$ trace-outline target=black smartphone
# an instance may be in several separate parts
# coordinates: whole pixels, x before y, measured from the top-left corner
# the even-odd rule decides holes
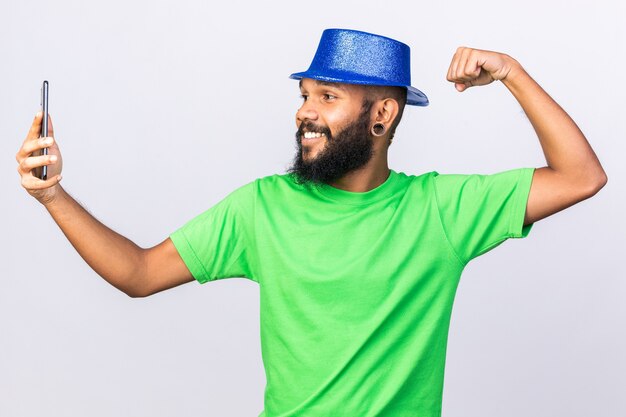
[[[49,85],[48,81],[44,81],[41,90],[41,102],[40,100],[41,109],[43,113],[43,117],[41,130],[40,137],[48,137],[48,111]],[[47,166],[45,165],[41,167],[35,168],[34,173],[35,176],[43,180],[47,180]],[[43,148],[42,150],[33,153],[34,156],[44,155],[48,155],[48,148]]]

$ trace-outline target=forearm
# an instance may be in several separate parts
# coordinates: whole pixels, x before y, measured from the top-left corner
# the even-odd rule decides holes
[[[606,182],[606,175],[596,155],[583,134],[576,124],[569,116],[530,76],[516,60],[510,72],[502,81],[520,104],[530,121],[537,135],[544,153],[548,166],[555,171],[581,184],[587,184],[592,187]]]
[[[59,189],[54,199],[43,204],[75,249],[91,268],[112,285],[131,296],[140,293],[142,270],[142,249],[131,241],[110,229],[96,219],[58,185]]]

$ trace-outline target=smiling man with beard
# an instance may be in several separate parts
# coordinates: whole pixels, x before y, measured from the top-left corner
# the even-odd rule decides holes
[[[365,99],[361,113],[355,121],[338,132],[334,136],[326,126],[317,126],[309,121],[303,121],[296,132],[297,150],[294,162],[289,171],[295,174],[295,180],[300,183],[310,182],[327,184],[338,180],[354,170],[362,167],[370,161],[373,155],[373,141],[369,134],[370,117],[369,112],[372,103]],[[323,148],[314,153],[313,144],[307,143],[303,146],[303,141],[317,140],[324,141]],[[305,139],[305,132],[318,135]]]
[[[295,117],[298,127],[296,134],[297,150],[293,165],[287,171],[293,173],[295,181],[299,183],[330,184],[341,188],[341,180],[358,170],[362,172],[377,167],[385,178],[389,170],[386,163],[388,145],[390,145],[396,128],[400,121],[407,99],[407,89],[403,87],[348,84],[316,80],[304,78],[300,80],[300,88],[305,102]],[[336,114],[343,116],[345,112],[355,115],[342,127],[341,122],[335,127],[337,131],[334,135],[328,126],[322,124],[327,117],[333,120]],[[383,105],[379,110],[383,112],[377,118],[377,122],[372,126],[372,109],[375,102]],[[315,108],[307,102],[312,93],[314,99],[326,105],[321,108]],[[382,121],[390,125],[389,134],[385,136],[386,128]],[[301,78],[301,74],[293,74],[292,78]],[[427,101],[424,94],[422,105],[426,105]],[[360,102],[360,107],[355,114],[354,110]]]
[[[132,297],[143,297],[194,280],[202,283],[232,277],[244,277],[260,284],[261,347],[267,379],[262,417],[326,417],[331,416],[440,417],[447,337],[454,296],[461,274],[467,263],[511,238],[525,238],[535,222],[596,194],[608,179],[587,140],[567,114],[554,102],[514,59],[503,53],[460,47],[453,56],[446,78],[461,92],[470,87],[498,81],[506,86],[529,116],[549,165],[541,168],[519,168],[488,175],[443,174],[433,171],[412,176],[388,168],[387,153],[405,106],[427,106],[426,94],[411,86],[409,46],[392,39],[355,30],[326,29],[309,70],[290,76],[299,80],[303,102],[296,114],[298,150],[289,172],[257,179],[235,190],[216,205],[189,221],[158,245],[144,250],[97,221],[60,187],[61,157],[54,138],[40,139],[41,115],[37,115],[17,157],[23,187],[43,204],[83,258],[106,280]],[[32,175],[32,169],[48,164],[49,180],[42,181]],[[49,156],[32,156],[32,152],[49,146]]]

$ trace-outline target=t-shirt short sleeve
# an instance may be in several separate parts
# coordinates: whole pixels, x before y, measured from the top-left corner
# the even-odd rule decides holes
[[[509,238],[525,238],[534,224],[523,226],[528,197],[535,168],[520,168],[488,175],[434,174],[433,179],[438,209],[444,231],[452,247],[463,264],[491,250]]]
[[[253,213],[253,182],[234,191],[221,201],[196,217],[192,219],[169,236],[178,252],[195,279],[201,283],[214,280],[233,277],[242,277],[255,280],[250,268],[251,239],[250,226]]]

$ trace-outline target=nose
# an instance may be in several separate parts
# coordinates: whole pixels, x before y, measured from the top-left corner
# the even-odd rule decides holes
[[[298,110],[296,114],[296,120],[298,125],[302,123],[302,122],[306,120],[310,120],[314,121],[318,119],[318,114],[316,110],[310,101],[305,101],[302,105]]]

